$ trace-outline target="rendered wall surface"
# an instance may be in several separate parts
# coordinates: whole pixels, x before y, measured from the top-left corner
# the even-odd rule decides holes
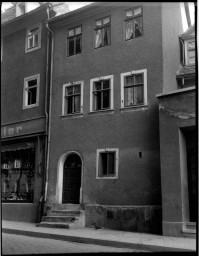
[[[183,146],[182,148],[181,130],[196,126],[195,115],[195,90],[183,91],[185,92],[170,95],[160,98],[159,112],[160,114],[160,123],[161,167],[162,204],[163,212],[163,235],[182,235],[183,222],[189,221],[187,210],[188,206],[187,199],[187,181],[186,174],[183,170],[186,163],[182,162],[185,157],[181,157]]]

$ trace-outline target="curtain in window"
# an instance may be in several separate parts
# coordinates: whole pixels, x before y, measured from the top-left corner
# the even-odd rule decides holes
[[[104,29],[104,45],[106,45],[110,44],[110,31],[109,27],[105,28]]]
[[[96,49],[97,48],[101,46],[102,46],[102,31],[103,30],[99,29],[96,31],[95,44]]]
[[[134,87],[134,104],[136,105],[144,103],[143,100],[143,86],[136,86],[138,87]]]
[[[133,97],[134,99],[133,95],[134,97],[134,92],[133,87],[128,87],[130,88],[125,88],[124,93],[124,102],[125,106],[129,106],[134,104],[134,102]]]
[[[133,21],[128,21],[130,22],[126,22],[126,38],[127,40],[133,38]]]
[[[136,18],[135,21],[135,37],[141,36],[142,34],[142,18]]]
[[[74,112],[80,112],[80,96],[76,96],[75,98],[74,96]]]

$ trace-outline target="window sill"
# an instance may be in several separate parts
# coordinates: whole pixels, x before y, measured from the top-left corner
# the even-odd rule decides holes
[[[136,106],[131,106],[120,108],[121,112],[135,111],[146,110],[148,109],[148,105],[140,105]]]
[[[101,177],[96,177],[96,179],[118,179],[118,177],[116,176],[105,176]]]
[[[110,114],[114,113],[114,110],[112,109],[108,109],[104,110],[100,110],[94,111],[87,113],[90,115],[97,115]]]
[[[38,47],[28,48],[30,49],[25,49],[25,53],[27,53],[37,50],[41,48],[41,46],[36,46]]]
[[[79,118],[83,117],[83,113],[77,113],[73,114],[61,115],[61,118],[63,119],[67,118],[65,119],[70,119]]]
[[[34,105],[23,106],[23,110],[30,109],[36,107],[40,106],[38,105],[40,104],[32,104]]]

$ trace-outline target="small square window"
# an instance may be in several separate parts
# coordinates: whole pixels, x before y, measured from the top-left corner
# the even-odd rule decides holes
[[[25,51],[26,53],[37,49],[41,48],[41,25],[39,25],[32,28],[28,29],[27,28],[26,37],[26,49]]]
[[[68,44],[68,56],[76,55],[77,54],[81,53],[82,49],[82,31],[81,26],[79,26],[73,29],[70,29],[68,32],[68,36],[67,40]]]
[[[99,149],[101,150],[97,150],[97,178],[117,178],[118,176],[118,149]]]
[[[66,115],[73,114],[82,113],[83,103],[83,94],[82,96],[83,90],[83,82],[76,82],[72,84],[67,84],[63,86],[63,100],[62,115]]]
[[[107,17],[96,21],[95,36],[95,48],[98,48],[104,46],[110,45],[111,41],[111,28],[110,17]]]
[[[29,108],[33,107],[38,106],[39,102],[39,89],[40,79],[40,75],[38,74],[39,75],[32,76],[24,79],[24,93],[23,106],[24,110],[25,108]]]
[[[143,18],[142,7],[136,7],[126,11],[125,28],[125,40],[133,39],[138,37],[142,36],[143,32]]]

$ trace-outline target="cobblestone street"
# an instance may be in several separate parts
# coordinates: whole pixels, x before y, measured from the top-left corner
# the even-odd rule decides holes
[[[50,239],[30,237],[26,236],[19,235],[15,235],[2,233],[2,251],[3,255],[32,254],[41,254],[64,253],[87,253],[96,252],[94,253],[103,252],[139,252],[133,249],[117,248],[106,246],[101,246],[97,245],[85,244],[73,242],[62,241]]]

